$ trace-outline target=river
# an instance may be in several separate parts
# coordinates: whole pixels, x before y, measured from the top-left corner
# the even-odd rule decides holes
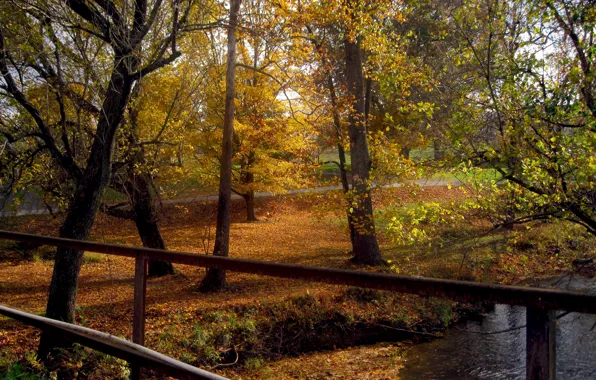
[[[400,372],[401,379],[441,379],[525,379],[525,328],[514,329],[525,324],[525,308],[505,305],[496,305],[493,311],[480,321],[467,321],[447,330],[445,338],[414,346],[406,352],[406,365]],[[556,368],[558,380],[575,380],[596,379],[596,315],[570,313],[558,319],[556,342],[557,346]],[[540,286],[555,286],[562,289],[585,291],[596,294],[596,280],[575,276],[571,279],[565,278],[540,282]],[[495,334],[485,334],[510,329],[514,330]]]

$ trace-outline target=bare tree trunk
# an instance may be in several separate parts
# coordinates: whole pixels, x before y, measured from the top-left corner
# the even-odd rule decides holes
[[[335,87],[331,71],[328,74],[328,89],[330,94],[331,104],[333,108],[333,119],[338,141],[337,143],[340,167],[340,174],[342,186],[347,201],[346,210],[347,220],[350,233],[350,240],[353,245],[354,235],[354,223],[352,219],[352,215],[349,210],[351,206],[351,200],[349,195],[350,189],[347,174],[346,159],[345,150],[343,144],[343,133],[342,135],[340,116],[337,107],[337,100]]]
[[[151,191],[149,174],[143,174],[139,175],[134,175],[131,179],[131,189],[134,219],[140,237],[144,247],[158,249],[166,249],[166,247],[158,225],[158,218],[156,210],[154,197]],[[175,273],[172,263],[161,261],[149,261],[149,265],[148,276],[155,277],[159,277]]]
[[[410,158],[410,154],[411,148],[407,147],[405,147],[401,149],[400,153],[404,158],[408,159]]]
[[[247,217],[247,221],[251,222],[258,221],[258,220],[255,213],[255,200],[254,191],[251,190],[244,194],[242,196],[245,201],[246,207]]]
[[[241,0],[230,0],[230,17],[228,31],[228,40],[225,107],[223,136],[222,141],[222,154],[220,170],[220,177],[218,207],[215,242],[213,255],[228,257],[229,253],[230,211],[231,199],[232,162],[233,150],[233,128],[235,108],[234,104],[235,92],[236,41],[235,31],[238,20],[238,16]],[[215,268],[209,268],[200,286],[200,291],[217,291],[223,289],[226,284],[226,270]]]
[[[255,209],[254,196],[254,190],[252,190],[252,186],[254,182],[254,173],[250,172],[255,160],[255,154],[251,151],[248,155],[247,159],[241,163],[240,178],[241,184],[245,187],[249,189],[244,194],[240,194],[245,201],[247,217],[247,222],[259,221],[256,217]]]
[[[370,114],[371,105],[372,97],[372,80],[370,77],[366,79],[365,89],[366,87],[365,94],[365,116],[366,124],[368,127],[368,121]]]
[[[76,188],[68,209],[66,218],[60,230],[60,237],[81,240],[87,240],[100,205],[103,193],[109,182],[114,138],[116,130],[122,119],[131,91],[133,81],[128,76],[127,60],[123,57],[117,56],[108,89],[98,123],[97,134],[94,140],[86,168],[81,178],[77,182]],[[46,310],[46,317],[71,323],[74,322],[78,279],[82,263],[83,251],[59,248],[57,250]],[[41,335],[39,350],[39,357],[45,359],[53,346],[67,344],[62,337],[57,337],[45,330]]]
[[[376,236],[369,179],[370,161],[367,142],[367,132],[365,116],[364,81],[362,63],[362,54],[359,41],[352,41],[345,39],[345,54],[347,89],[352,101],[352,111],[349,116],[349,127],[350,147],[352,162],[352,188],[353,192],[352,207],[352,216],[355,227],[353,243],[354,262],[369,265],[378,265],[383,264]]]
[[[117,186],[122,193],[129,198],[129,202],[132,210],[131,217],[135,222],[139,236],[144,247],[158,249],[166,249],[165,243],[161,234],[158,223],[158,213],[156,209],[156,200],[152,190],[153,180],[148,171],[138,174],[136,172],[135,165],[145,162],[145,154],[143,146],[138,144],[139,138],[138,107],[131,107],[129,110],[129,120],[131,128],[129,138],[130,146],[136,148],[136,152],[133,156],[132,163],[128,164],[127,181],[123,186]],[[174,267],[171,263],[163,261],[155,261],[151,260],[148,264],[148,276],[153,277],[159,277],[175,273]],[[133,91],[131,97],[137,99],[139,95],[140,84],[138,84]]]
[[[445,153],[438,139],[435,139],[433,142],[434,158],[436,160],[443,160],[445,157]]]
[[[130,209],[123,209],[106,207],[102,209],[106,214],[119,218],[134,221],[140,238],[144,247],[158,249],[166,249],[165,243],[160,232],[158,221],[158,214],[154,197],[151,191],[152,183],[152,179],[148,173],[143,173],[138,175],[134,173],[134,167],[130,166],[127,181],[123,184],[113,180],[110,186],[115,190],[128,197]],[[158,277],[175,273],[174,267],[171,263],[160,261],[149,261],[149,268],[148,275],[152,277]]]

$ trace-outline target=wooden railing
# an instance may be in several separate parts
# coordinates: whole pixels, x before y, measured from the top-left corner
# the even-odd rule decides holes
[[[427,296],[447,298],[460,301],[485,302],[523,306],[527,308],[526,342],[527,346],[526,367],[526,379],[555,379],[555,322],[554,311],[559,310],[584,313],[596,314],[596,295],[551,289],[499,285],[483,283],[396,275],[378,273],[315,267],[203,255],[191,253],[107,244],[27,234],[0,230],[0,238],[31,243],[136,258],[134,302],[133,341],[141,346],[144,342],[144,328],[147,264],[148,260],[157,260],[202,267],[213,267],[231,271],[305,280],[309,281],[376,289]]]
[[[69,341],[78,343],[105,353],[125,360],[135,367],[146,367],[168,375],[183,379],[225,380],[225,378],[197,368],[123,339],[105,333],[79,326],[35,315],[0,305],[0,314],[20,321],[27,324],[68,339]]]

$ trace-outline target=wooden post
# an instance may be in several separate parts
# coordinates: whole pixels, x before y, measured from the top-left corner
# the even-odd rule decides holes
[[[134,296],[134,310],[133,325],[132,342],[144,346],[145,314],[146,286],[147,270],[147,259],[143,254],[138,253],[136,258],[135,265]],[[137,380],[141,378],[141,367],[134,364],[131,367],[131,375],[130,379]]]
[[[526,312],[526,380],[556,380],[556,319],[555,312],[547,310],[531,307],[527,307]]]

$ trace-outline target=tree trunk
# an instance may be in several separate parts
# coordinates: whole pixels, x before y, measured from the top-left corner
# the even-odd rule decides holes
[[[144,247],[158,249],[166,249],[158,224],[158,217],[155,208],[155,203],[153,195],[151,194],[149,174],[143,174],[139,175],[131,175],[129,194],[132,194],[132,202],[136,226]],[[172,264],[164,261],[149,261],[148,277],[159,277],[174,273],[174,268]]]
[[[354,243],[355,229],[354,222],[352,217],[352,213],[350,212],[351,200],[349,184],[347,176],[346,162],[345,151],[341,142],[338,145],[338,151],[340,163],[340,171],[342,186],[346,199],[347,204],[346,208],[346,212],[348,225],[350,236],[350,240],[353,245],[353,241]]]
[[[337,99],[335,87],[333,80],[332,73],[328,71],[328,88],[330,95],[331,103],[333,110],[333,119],[338,141],[337,143],[340,166],[340,176],[343,190],[346,197],[346,203],[347,201],[346,210],[347,219],[350,235],[350,240],[353,245],[354,235],[354,223],[352,219],[352,215],[349,209],[351,208],[350,189],[347,174],[345,149],[343,143],[343,137],[339,112],[337,108]]]
[[[411,148],[407,147],[405,147],[401,149],[400,153],[404,158],[408,159],[410,158],[410,154]]]
[[[252,186],[254,182],[254,174],[251,170],[255,160],[255,155],[252,150],[248,155],[247,159],[241,163],[241,170],[240,179],[241,183],[244,187],[249,189],[244,194],[240,194],[243,198],[245,200],[247,216],[247,222],[259,221],[256,217],[254,203],[254,190],[252,190]]]
[[[132,212],[126,213],[128,219],[135,221],[138,233],[144,247],[158,249],[166,249],[158,224],[158,214],[156,208],[156,200],[151,190],[153,184],[151,174],[147,171],[137,174],[135,166],[145,164],[145,156],[144,147],[137,143],[141,140],[138,135],[139,131],[138,118],[139,108],[134,106],[129,109],[128,117],[131,129],[127,137],[131,147],[137,148],[128,166],[127,173],[127,181],[123,184],[112,183],[112,187],[128,198]],[[175,273],[173,264],[162,261],[148,261],[148,277],[159,277]],[[131,98],[133,103],[139,97],[140,81],[132,91]]]
[[[215,242],[213,255],[227,257],[229,253],[230,211],[231,199],[232,162],[233,150],[233,128],[235,108],[234,104],[235,92],[236,41],[235,31],[238,20],[238,16],[241,0],[230,0],[230,17],[228,31],[228,40],[225,107],[222,144],[222,156],[221,160],[219,192]],[[223,289],[226,284],[226,270],[215,268],[209,268],[200,286],[200,291],[217,291]]]
[[[345,55],[347,88],[352,102],[352,111],[349,115],[349,131],[352,168],[352,188],[353,192],[352,205],[352,216],[355,228],[354,229],[353,250],[354,256],[352,260],[356,263],[368,265],[382,265],[381,255],[376,237],[369,179],[370,160],[367,143],[367,132],[365,116],[364,81],[362,63],[362,54],[359,41],[352,41],[345,39]]]
[[[254,191],[250,191],[247,193],[242,195],[243,199],[245,200],[247,216],[247,221],[251,222],[258,221],[256,217],[255,210],[255,202]]]
[[[433,142],[434,158],[436,160],[443,160],[445,157],[445,153],[441,145],[438,140],[439,139],[435,139]]]
[[[114,67],[98,123],[97,130],[85,171],[77,182],[74,194],[69,206],[65,221],[61,227],[59,237],[81,240],[87,240],[100,205],[103,193],[109,181],[115,133],[121,121],[131,92],[132,82],[127,75],[129,62],[124,57],[116,56],[114,63]],[[46,310],[46,316],[53,319],[73,323],[75,318],[75,311],[78,280],[82,262],[83,252],[78,250],[59,248],[57,250]],[[39,350],[39,358],[45,358],[53,347],[67,345],[63,338],[46,331],[41,335]]]

